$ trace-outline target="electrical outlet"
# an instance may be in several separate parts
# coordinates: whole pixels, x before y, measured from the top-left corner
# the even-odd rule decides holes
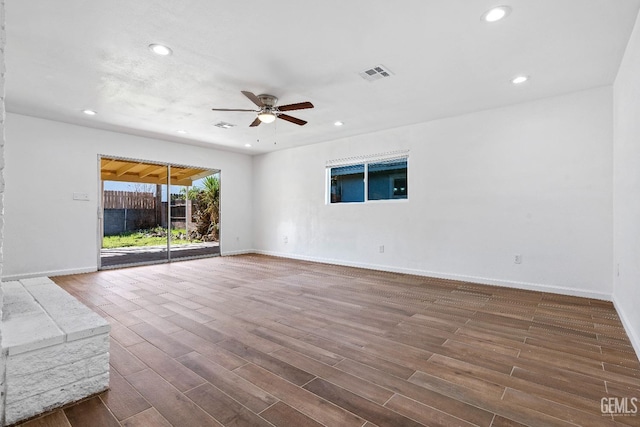
[[[384,245],[380,245],[379,248],[379,253],[384,253],[385,247],[384,249]]]
[[[286,245],[288,242],[288,236],[284,236],[283,241]]]
[[[514,258],[514,263],[517,264],[521,264],[522,262],[522,255],[518,254],[516,254]]]

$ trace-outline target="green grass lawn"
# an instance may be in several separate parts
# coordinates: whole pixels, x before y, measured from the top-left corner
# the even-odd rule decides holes
[[[103,239],[102,248],[105,249],[129,247],[154,246],[167,244],[167,237],[163,237],[150,235],[151,234],[157,234],[160,229],[155,229],[153,230],[141,230],[123,233],[111,236],[104,236]],[[177,245],[202,242],[199,240],[189,240],[185,239],[186,229],[171,229],[172,239],[172,245]],[[178,237],[182,235],[182,239]]]

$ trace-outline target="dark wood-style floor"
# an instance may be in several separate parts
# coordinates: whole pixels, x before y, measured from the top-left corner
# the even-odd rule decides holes
[[[23,425],[30,427],[171,426],[401,427],[406,426],[559,426],[640,425],[640,416],[602,416],[602,397],[640,397],[640,365],[611,303],[587,299],[251,255],[207,259],[54,278],[57,283],[111,322],[111,391]]]

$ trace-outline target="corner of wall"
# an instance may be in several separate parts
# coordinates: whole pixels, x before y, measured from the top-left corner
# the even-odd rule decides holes
[[[613,298],[613,302],[615,309],[626,332],[635,352],[637,357],[640,359],[640,337],[634,326],[631,321],[626,314],[614,292]]]
[[[640,292],[637,285],[640,278],[640,267],[637,262],[640,250],[637,238],[640,228],[640,206],[637,202],[637,195],[640,190],[640,163],[639,159],[640,151],[640,128],[637,123],[637,117],[640,112],[640,85],[637,76],[640,71],[640,13],[636,18],[635,25],[628,42],[613,85],[613,243],[613,254],[612,265],[614,265],[612,299],[617,312],[638,358],[640,358],[640,312],[636,309],[640,303]]]

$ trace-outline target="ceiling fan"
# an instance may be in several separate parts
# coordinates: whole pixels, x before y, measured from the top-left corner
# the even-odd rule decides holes
[[[259,108],[258,110],[244,109],[225,109],[213,108],[212,111],[230,111],[253,112],[259,113],[257,117],[249,126],[254,127],[260,125],[260,123],[271,123],[277,118],[299,125],[306,125],[306,121],[281,113],[284,111],[288,111],[313,108],[312,102],[305,102],[276,106],[278,98],[272,95],[264,94],[256,95],[251,92],[245,91],[241,92]]]

